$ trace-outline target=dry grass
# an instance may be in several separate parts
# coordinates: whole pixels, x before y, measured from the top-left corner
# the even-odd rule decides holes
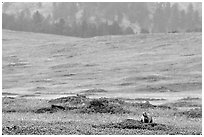
[[[107,36],[84,39],[51,35],[3,30],[3,39],[11,39],[8,41],[3,41],[2,52],[3,94],[17,94],[21,95],[28,94],[38,95],[43,94],[61,94],[79,91],[84,91],[88,90],[91,95],[93,92],[107,95],[111,92],[121,93],[128,98],[141,98],[132,93],[143,91],[157,93],[159,95],[173,96],[177,97],[187,95],[182,91],[189,91],[189,97],[191,92],[201,95],[202,79],[202,42],[201,33],[183,34],[164,34],[142,35],[120,36]],[[131,96],[127,96],[123,93],[131,93]],[[103,90],[94,90],[90,91],[89,89],[105,89]],[[183,56],[191,54],[193,56]]]
[[[130,111],[131,113],[120,114],[120,113],[113,114],[109,113],[76,113],[76,111],[57,111],[54,113],[44,113],[38,114],[33,112],[33,109],[35,109],[43,107],[44,102],[48,102],[48,101],[19,99],[7,99],[3,98],[3,104],[7,104],[7,107],[4,106],[2,126],[3,130],[3,134],[66,134],[127,134],[189,134],[201,134],[201,118],[198,117],[194,118],[188,118],[182,115],[173,115],[180,111],[172,109],[150,108],[144,108],[132,106],[128,107],[127,103],[121,104],[125,109]],[[154,124],[153,126],[143,125],[136,125],[137,122],[127,122],[127,118],[136,120],[140,120],[139,119],[143,111],[147,111],[153,116]],[[31,102],[39,102],[34,107]],[[13,112],[8,112],[11,108],[10,105],[12,106]],[[30,109],[27,109],[28,105],[30,105]],[[116,125],[111,127],[107,125]],[[19,104],[15,106],[12,104]],[[126,120],[125,125],[123,124]]]

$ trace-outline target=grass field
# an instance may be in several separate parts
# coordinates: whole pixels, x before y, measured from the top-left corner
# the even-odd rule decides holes
[[[145,34],[122,36],[104,36],[85,39],[53,35],[3,30],[2,43],[2,92],[3,99],[2,106],[2,126],[3,134],[202,134],[202,42],[201,33],[169,34]],[[88,98],[88,102],[95,98],[107,97],[113,99],[118,99],[126,104],[120,104],[121,107],[129,113],[84,113],[78,112],[79,106],[75,106],[76,110],[57,111],[53,113],[48,112],[44,113],[35,113],[35,111],[44,107],[48,109],[51,105],[48,100],[60,97],[74,96],[77,94],[84,95]],[[137,128],[129,121],[125,121],[132,126],[120,128],[116,126],[111,128],[106,124],[120,124],[128,119],[140,120],[139,119],[143,111],[149,112],[153,117],[155,123],[165,125],[165,129],[156,130],[152,130],[144,128]],[[163,107],[142,107],[137,105],[142,103],[147,100],[153,105],[158,106],[163,105]],[[62,106],[66,104],[61,103]],[[118,106],[111,106],[113,108]]]
[[[30,99],[3,98],[3,134],[118,134],[125,134],[129,135],[134,134],[180,134],[191,135],[195,134],[199,135],[202,134],[202,109],[199,105],[188,110],[191,113],[184,113],[188,111],[186,109],[181,109],[172,105],[168,108],[163,106],[164,107],[157,107],[145,106],[140,106],[136,103],[130,103],[120,104],[125,111],[125,113],[121,113],[120,109],[108,113],[108,110],[102,113],[94,111],[92,112],[83,112],[84,109],[79,107],[75,109],[71,110],[59,110],[51,112],[50,110],[42,112],[36,111],[45,108],[50,108],[50,103],[49,105],[48,100]],[[111,124],[122,125],[119,123],[125,121],[128,119],[136,120],[140,120],[140,117],[144,111],[150,113],[153,117],[154,123],[158,124],[163,127],[158,127],[156,126],[149,129],[143,128],[130,122],[126,122],[126,124],[121,127],[110,127],[107,125]],[[66,104],[67,108],[71,105]],[[88,106],[85,110],[89,110]],[[60,104],[63,106],[63,103]],[[97,109],[99,110],[103,108]],[[114,110],[116,109],[110,108]]]

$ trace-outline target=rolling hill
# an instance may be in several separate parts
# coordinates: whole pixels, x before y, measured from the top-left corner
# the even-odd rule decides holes
[[[187,96],[201,96],[202,92],[202,33],[164,34],[144,34],[121,36],[105,36],[82,39],[82,38],[69,37],[53,35],[3,30],[2,35],[2,62],[3,96],[17,96],[52,97],[61,96],[76,93],[80,93],[85,90],[92,89],[103,89],[109,91],[104,93],[96,93],[97,96],[107,96],[122,97],[126,96],[132,98],[136,96],[142,96],[156,98],[175,98]]]

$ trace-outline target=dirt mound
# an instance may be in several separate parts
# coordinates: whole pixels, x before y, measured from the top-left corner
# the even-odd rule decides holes
[[[88,90],[83,91],[80,93],[102,93],[109,92],[103,89],[90,89]]]
[[[155,108],[156,106],[151,104],[149,101],[144,102],[146,103],[134,103],[134,107],[135,106],[142,108]]]
[[[167,109],[171,109],[171,107],[167,106],[158,106],[150,104],[149,100],[144,103],[128,103],[120,99],[116,98],[103,98],[95,99],[87,98],[86,96],[82,95],[78,95],[76,96],[71,96],[54,99],[49,101],[49,102],[51,105],[51,107],[41,108],[35,111],[35,113],[43,113],[48,112],[53,113],[62,110],[66,110],[64,111],[71,110],[75,110],[75,112],[84,113],[105,113],[116,114],[131,113],[131,111],[127,110],[124,109],[124,107],[128,105],[128,106],[131,105],[135,107],[146,108],[156,108]],[[52,107],[54,106],[59,106],[57,107]]]
[[[100,98],[98,99],[94,99],[90,101],[88,105],[80,110],[81,113],[109,113],[113,114],[118,113],[129,113],[129,111],[123,109],[119,103],[122,103],[118,100],[104,98]]]
[[[104,97],[99,99],[104,100],[105,100],[109,102],[110,103],[118,104],[118,105],[122,104],[126,104],[124,103],[126,102],[121,99],[117,98],[106,98]]]
[[[174,102],[170,103],[172,102],[164,104],[165,106],[176,107],[202,107],[202,104],[195,102],[191,100],[179,100],[176,102]]]
[[[67,103],[76,105],[77,104],[81,104],[86,102],[90,99],[86,98],[86,96],[80,95],[76,95],[78,96],[73,96],[63,97],[55,99],[50,100],[49,103],[54,104],[64,103],[63,104]]]
[[[2,104],[8,104],[15,101],[15,98],[13,97],[3,97],[2,100]]]
[[[177,109],[169,106],[163,105],[159,105],[155,107],[158,107],[156,108],[165,109]]]
[[[140,121],[132,119],[127,119],[123,121],[118,123],[113,123],[101,125],[93,125],[93,127],[99,128],[97,127],[104,128],[113,128],[128,129],[140,129],[155,130],[163,130],[165,131],[170,129],[170,127],[166,125],[162,124],[154,123],[143,123]]]
[[[196,109],[191,109],[189,110],[176,113],[173,115],[185,116],[189,118],[202,118],[202,108],[194,108]]]
[[[201,98],[195,97],[196,98],[192,97],[185,97],[187,98],[183,98],[179,100],[185,100],[189,101],[194,100],[201,100]]]
[[[62,106],[55,105],[51,105],[51,107],[47,107],[38,109],[35,111],[33,112],[38,113],[47,113],[45,112],[53,113],[58,111],[62,111],[66,110],[66,108]]]
[[[152,104],[148,101],[147,101],[143,103],[131,103],[131,105],[135,107],[146,108],[153,108],[151,109],[155,108],[166,109],[171,109],[171,107],[166,105],[154,105]]]
[[[77,95],[77,96],[64,97],[48,101],[51,105],[51,107],[46,107],[38,109],[35,111],[33,112],[38,113],[45,113],[47,112],[52,113],[63,110],[64,111],[71,110],[75,110],[75,112],[86,113],[109,113],[113,114],[118,113],[127,113],[131,112],[123,109],[121,104],[125,103],[124,102],[124,101],[118,99],[104,98],[94,99],[86,98],[86,97],[81,95]]]

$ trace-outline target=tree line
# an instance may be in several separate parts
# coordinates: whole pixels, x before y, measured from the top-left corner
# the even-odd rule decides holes
[[[145,3],[139,2],[141,3],[52,3],[52,11],[49,15],[45,16],[38,10],[33,13],[28,9],[24,9],[16,15],[6,13],[2,13],[2,25],[3,29],[7,29],[21,31],[27,31],[63,35],[81,37],[89,37],[107,35],[121,35],[139,33],[164,33],[187,32],[202,32],[202,19],[197,10],[195,10],[192,4],[188,4],[187,10],[180,10],[178,3],[171,4],[167,2],[163,3]],[[150,5],[154,5],[154,12],[150,12]],[[41,8],[43,4],[38,3],[39,8]],[[137,24],[136,27],[131,24]]]

